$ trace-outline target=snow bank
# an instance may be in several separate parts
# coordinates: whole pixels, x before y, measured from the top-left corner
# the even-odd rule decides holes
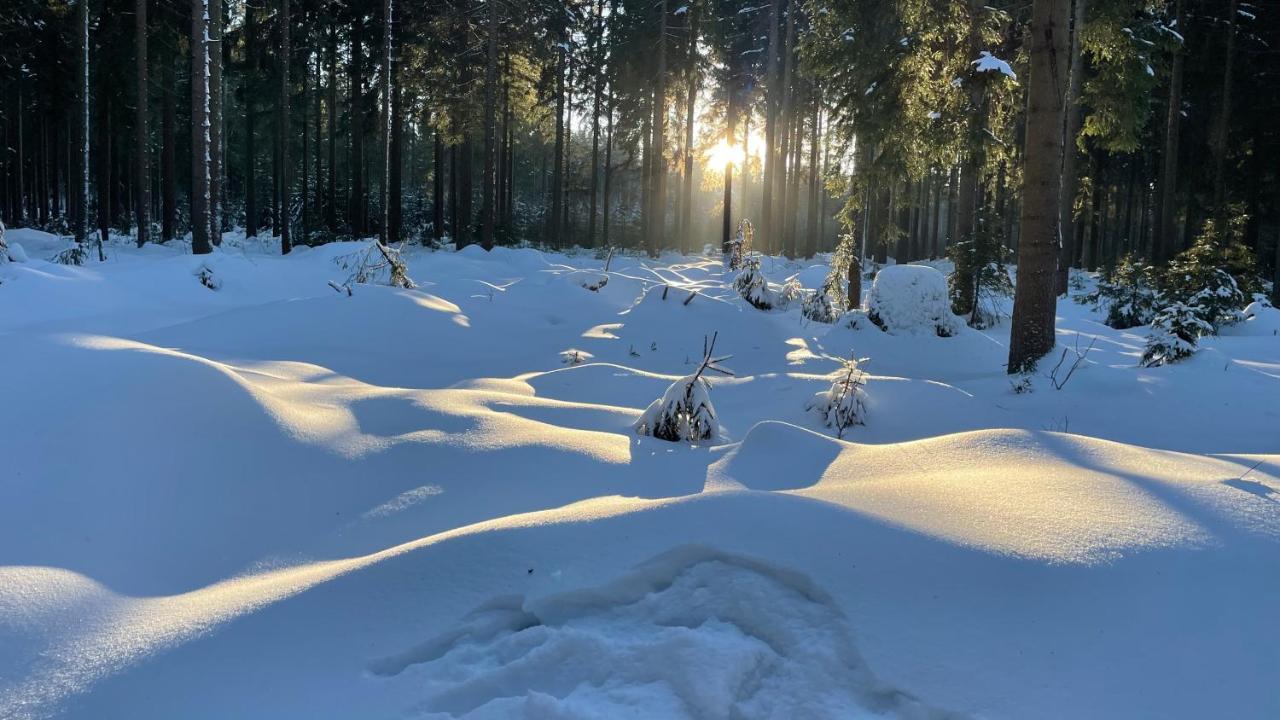
[[[951,311],[945,276],[931,267],[920,265],[895,265],[885,267],[877,273],[868,297],[867,312],[870,319],[886,331],[895,334],[934,334],[945,337],[957,334],[961,324]]]

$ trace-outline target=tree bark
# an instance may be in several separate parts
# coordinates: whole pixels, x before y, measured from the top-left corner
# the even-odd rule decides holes
[[[1226,47],[1224,55],[1220,111],[1214,135],[1214,213],[1225,218],[1226,210],[1225,168],[1230,126],[1232,95],[1232,79],[1237,29],[1238,0],[1230,0],[1226,22]]]
[[[337,32],[331,25],[328,34],[327,60],[328,64],[327,93],[327,130],[328,160],[327,195],[325,205],[326,224],[330,232],[337,232],[337,167],[336,163],[337,151]]]
[[[380,226],[380,240],[384,245],[390,240],[390,181],[392,158],[392,57],[393,7],[392,0],[383,0],[383,24],[382,91],[382,118],[381,129],[383,149],[383,175],[381,184],[382,206],[382,216]]]
[[[135,161],[137,165],[138,189],[135,207],[137,226],[137,247],[142,248],[148,240],[150,225],[150,163],[148,121],[148,43],[147,0],[135,0],[136,84],[137,98],[135,110]]]
[[[1054,280],[1057,252],[1057,230],[1062,179],[1063,119],[1067,72],[1069,0],[1034,0],[1030,29],[1029,71],[1023,194],[1017,280],[1007,369],[1009,373],[1027,372],[1054,347],[1056,299]]]
[[[1066,295],[1068,291],[1069,271],[1075,252],[1074,244],[1076,236],[1074,206],[1079,181],[1078,158],[1079,153],[1076,143],[1082,121],[1082,112],[1079,105],[1083,73],[1083,65],[1081,53],[1082,37],[1086,14],[1087,0],[1074,0],[1070,46],[1068,86],[1065,106],[1064,141],[1062,167],[1062,182],[1059,217],[1059,232],[1060,248],[1055,287],[1057,295]]]
[[[290,105],[290,65],[291,59],[290,36],[290,0],[281,0],[280,92],[279,96],[280,118],[279,136],[281,161],[280,166],[280,200],[281,210],[280,233],[282,254],[290,254],[292,247],[290,230],[291,222],[291,196],[289,147]]]
[[[566,54],[565,45],[568,41],[563,26],[563,21],[559,21],[558,46],[555,70],[556,76],[556,121],[550,211],[546,218],[545,231],[545,239],[553,248],[559,248],[561,239],[560,224],[563,210],[564,154],[565,128],[564,124],[565,108],[565,88]]]
[[[444,151],[442,139],[438,130],[434,132],[433,153],[433,218],[432,235],[437,244],[441,243],[444,233],[445,218],[444,207]]]
[[[257,237],[259,219],[258,214],[256,182],[255,109],[253,79],[259,72],[257,37],[257,14],[252,4],[246,2],[244,23],[245,49],[245,77],[243,82],[245,134],[245,177],[244,182],[245,204],[245,233],[247,238]]]
[[[496,0],[488,0],[487,57],[485,79],[484,108],[483,149],[484,158],[481,219],[481,245],[486,250],[491,250],[494,244],[495,216],[496,148],[496,123],[498,52],[498,9]]]
[[[209,70],[208,53],[207,0],[192,0],[191,10],[192,22],[190,39],[191,57],[191,146],[192,172],[190,212],[191,217],[192,247],[194,254],[206,254],[212,251],[209,235],[210,227],[208,214],[209,192],[209,121],[208,74]]]
[[[223,49],[222,45],[223,23],[223,0],[207,0],[209,15],[209,39],[208,60],[210,69],[209,90],[210,117],[209,152],[210,156],[209,171],[209,209],[210,236],[213,246],[221,245],[222,235],[223,173]]]

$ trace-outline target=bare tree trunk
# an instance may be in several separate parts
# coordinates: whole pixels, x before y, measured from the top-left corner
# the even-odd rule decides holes
[[[88,211],[90,168],[90,126],[89,122],[90,108],[89,77],[89,21],[88,0],[80,0],[79,12],[81,24],[81,98],[82,110],[80,167],[81,171],[80,196],[77,201],[79,214],[76,232],[76,242],[82,244],[86,242],[88,233]]]
[[[1068,291],[1069,270],[1075,254],[1075,233],[1074,205],[1079,181],[1077,137],[1082,123],[1082,114],[1079,104],[1083,72],[1083,64],[1081,55],[1082,35],[1086,14],[1087,0],[1074,0],[1069,62],[1069,74],[1065,110],[1064,139],[1059,227],[1060,248],[1055,287],[1057,295],[1066,295]]]
[[[610,245],[610,229],[612,185],[612,158],[614,127],[614,105],[612,88],[610,88],[607,104],[607,123],[604,168],[604,177],[602,193],[602,244],[606,247]]]
[[[148,42],[147,0],[135,0],[136,76],[137,98],[135,110],[135,161],[137,165],[138,189],[135,207],[137,226],[136,245],[140,248],[147,244],[150,227],[150,163],[148,121]]]
[[[281,31],[280,66],[281,83],[279,99],[280,115],[279,139],[280,145],[280,198],[281,212],[280,233],[282,254],[290,254],[292,247],[290,230],[291,222],[291,195],[289,150],[290,100],[290,65],[291,59],[290,36],[290,0],[281,0]]]
[[[689,9],[689,38],[687,51],[690,61],[690,66],[686,89],[685,148],[683,162],[681,214],[680,219],[680,249],[686,253],[693,250],[692,238],[693,234],[692,223],[694,152],[695,107],[698,91],[698,69],[694,66],[699,25],[696,9]]]
[[[327,60],[328,64],[327,93],[327,122],[328,164],[329,170],[325,208],[326,224],[330,232],[337,232],[337,167],[336,163],[337,149],[337,33],[331,25],[328,34]]]
[[[207,0],[209,15],[209,43],[208,54],[210,70],[209,89],[210,117],[209,152],[210,156],[209,215],[211,242],[216,246],[220,245],[222,240],[223,167],[223,69],[222,65],[223,51],[222,43],[223,25],[223,0]]]
[[[1226,47],[1224,56],[1220,111],[1214,135],[1214,212],[1225,217],[1226,211],[1225,168],[1230,126],[1232,95],[1232,77],[1234,62],[1237,28],[1238,0],[1230,0],[1226,21]]]
[[[382,204],[382,215],[379,235],[381,243],[386,244],[390,238],[390,179],[392,159],[392,72],[391,68],[392,60],[393,8],[392,0],[383,0],[383,23],[382,92],[383,96],[381,130],[383,143],[383,175],[381,184]]]
[[[666,204],[665,199],[665,184],[666,166],[664,155],[666,104],[666,40],[667,0],[660,0],[658,13],[657,68],[650,128],[652,135],[648,148],[653,158],[649,164],[649,216],[646,246],[650,257],[657,257],[665,231]],[[729,142],[733,143],[733,136],[729,135]]]
[[[244,24],[245,44],[244,114],[245,122],[245,237],[257,237],[259,220],[256,193],[255,125],[252,78],[259,73],[257,41],[257,14],[252,4],[246,3]]]
[[[724,176],[722,226],[722,252],[727,260],[730,252],[732,239],[732,204],[733,162],[726,162],[724,169]],[[726,122],[726,144],[731,144],[735,136],[738,110],[737,104],[738,86],[737,88],[738,77],[734,72],[727,83]]]
[[[1030,57],[1021,231],[1018,256],[1018,275],[1012,321],[1008,367],[1008,373],[1028,372],[1055,344],[1056,295],[1054,286],[1057,252],[1057,230],[1062,179],[1063,116],[1067,78],[1069,0],[1034,0],[1030,30]]]
[[[496,0],[488,0],[487,57],[485,78],[483,148],[484,160],[481,220],[481,245],[486,250],[492,249],[494,241],[495,217],[496,143],[497,72],[498,58],[498,10]]]
[[[587,246],[594,247],[596,239],[597,209],[597,200],[599,188],[599,166],[600,116],[603,90],[604,74],[602,49],[603,43],[603,0],[595,0],[594,36],[592,49],[593,97],[592,122],[592,139]]]
[[[432,236],[438,244],[442,241],[445,223],[444,202],[444,155],[443,142],[438,130],[434,133],[433,152],[433,219]]]
[[[191,218],[192,246],[194,254],[205,254],[211,252],[209,233],[210,227],[208,214],[210,171],[210,143],[208,81],[209,74],[207,10],[208,0],[192,0],[192,25],[190,41],[191,53],[191,111],[192,149]]]
[[[547,216],[544,232],[546,241],[553,247],[560,247],[561,235],[559,226],[563,210],[564,152],[565,130],[564,126],[565,106],[565,89],[566,53],[564,44],[568,42],[561,22],[555,71],[556,75],[556,123],[550,210]]]
[[[771,0],[769,10],[768,57],[766,63],[765,149],[761,204],[761,232],[767,249],[776,248],[778,239],[774,214],[776,188],[778,169],[777,146],[777,123],[781,86],[778,74],[780,9],[782,0]]]
[[[363,237],[367,228],[364,222],[365,193],[363,169],[364,161],[364,101],[362,83],[362,54],[363,20],[359,17],[353,17],[350,41],[349,82],[349,125],[350,157],[348,171],[348,197],[347,220],[353,234],[357,237]]]

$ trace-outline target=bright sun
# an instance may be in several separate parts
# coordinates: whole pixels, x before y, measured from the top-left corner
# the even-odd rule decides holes
[[[742,147],[735,145],[730,145],[723,138],[706,153],[706,162],[710,168],[722,170],[731,164],[741,165],[745,157]]]

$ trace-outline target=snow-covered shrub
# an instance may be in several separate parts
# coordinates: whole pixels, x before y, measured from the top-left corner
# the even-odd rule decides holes
[[[830,280],[820,288],[806,297],[802,306],[802,316],[809,320],[826,324],[833,324],[841,315],[838,303],[834,300]]]
[[[79,266],[84,264],[87,257],[87,253],[84,243],[75,243],[75,244],[53,256],[50,261],[58,264]]]
[[[929,333],[948,338],[958,333],[960,328],[959,319],[952,313],[946,280],[938,270],[924,265],[896,265],[883,268],[876,276],[868,296],[867,313],[869,319],[887,333]]]
[[[734,238],[730,241],[728,251],[725,260],[726,268],[731,271],[738,270],[742,268],[751,251],[754,235],[754,229],[752,223],[744,217],[739,223]]]
[[[745,257],[741,262],[741,268],[734,280],[734,288],[743,299],[758,309],[767,311],[773,309],[777,303],[777,299],[760,269],[760,260],[758,256]]]
[[[672,442],[714,440],[718,435],[718,424],[714,407],[710,398],[710,384],[704,376],[710,371],[732,376],[732,371],[719,367],[718,363],[729,358],[713,356],[715,338],[714,334],[708,343],[704,341],[704,357],[696,372],[680,379],[667,388],[663,395],[648,406],[634,426],[636,433]]]
[[[784,309],[791,306],[795,301],[804,299],[805,294],[804,290],[796,276],[789,277],[776,294],[776,306]]]
[[[215,272],[212,266],[206,262],[201,262],[195,269],[193,273],[202,285],[211,290],[217,290],[221,288],[222,284],[222,280]]]
[[[1157,313],[1151,324],[1151,329],[1141,361],[1144,367],[1154,367],[1174,362],[1192,355],[1197,349],[1199,337],[1214,333],[1214,327],[1203,318],[1204,308],[1176,302]]]
[[[1204,308],[1201,317],[1217,329],[1240,321],[1240,311],[1261,286],[1252,250],[1243,242],[1248,215],[1237,213],[1227,220],[1213,219],[1206,221],[1204,229],[1191,245],[1172,260],[1162,276],[1162,292],[1169,301]]]
[[[866,378],[856,359],[849,359],[829,389],[817,393],[810,401],[807,408],[816,414],[826,426],[837,430],[837,438],[842,438],[844,431],[853,426],[865,424],[866,412],[865,402],[866,396],[865,388]]]
[[[349,291],[352,284],[379,284],[411,290],[417,286],[408,275],[408,269],[398,249],[387,246],[377,241],[372,241],[363,249],[334,258],[334,263],[351,273],[341,287]]]
[[[1163,302],[1158,287],[1158,275],[1154,267],[1131,255],[1126,255],[1112,268],[1105,269],[1100,276],[1095,290],[1080,297],[1081,302],[1093,305],[1097,310],[1106,312],[1105,324],[1115,329],[1126,329],[1150,323]]]

